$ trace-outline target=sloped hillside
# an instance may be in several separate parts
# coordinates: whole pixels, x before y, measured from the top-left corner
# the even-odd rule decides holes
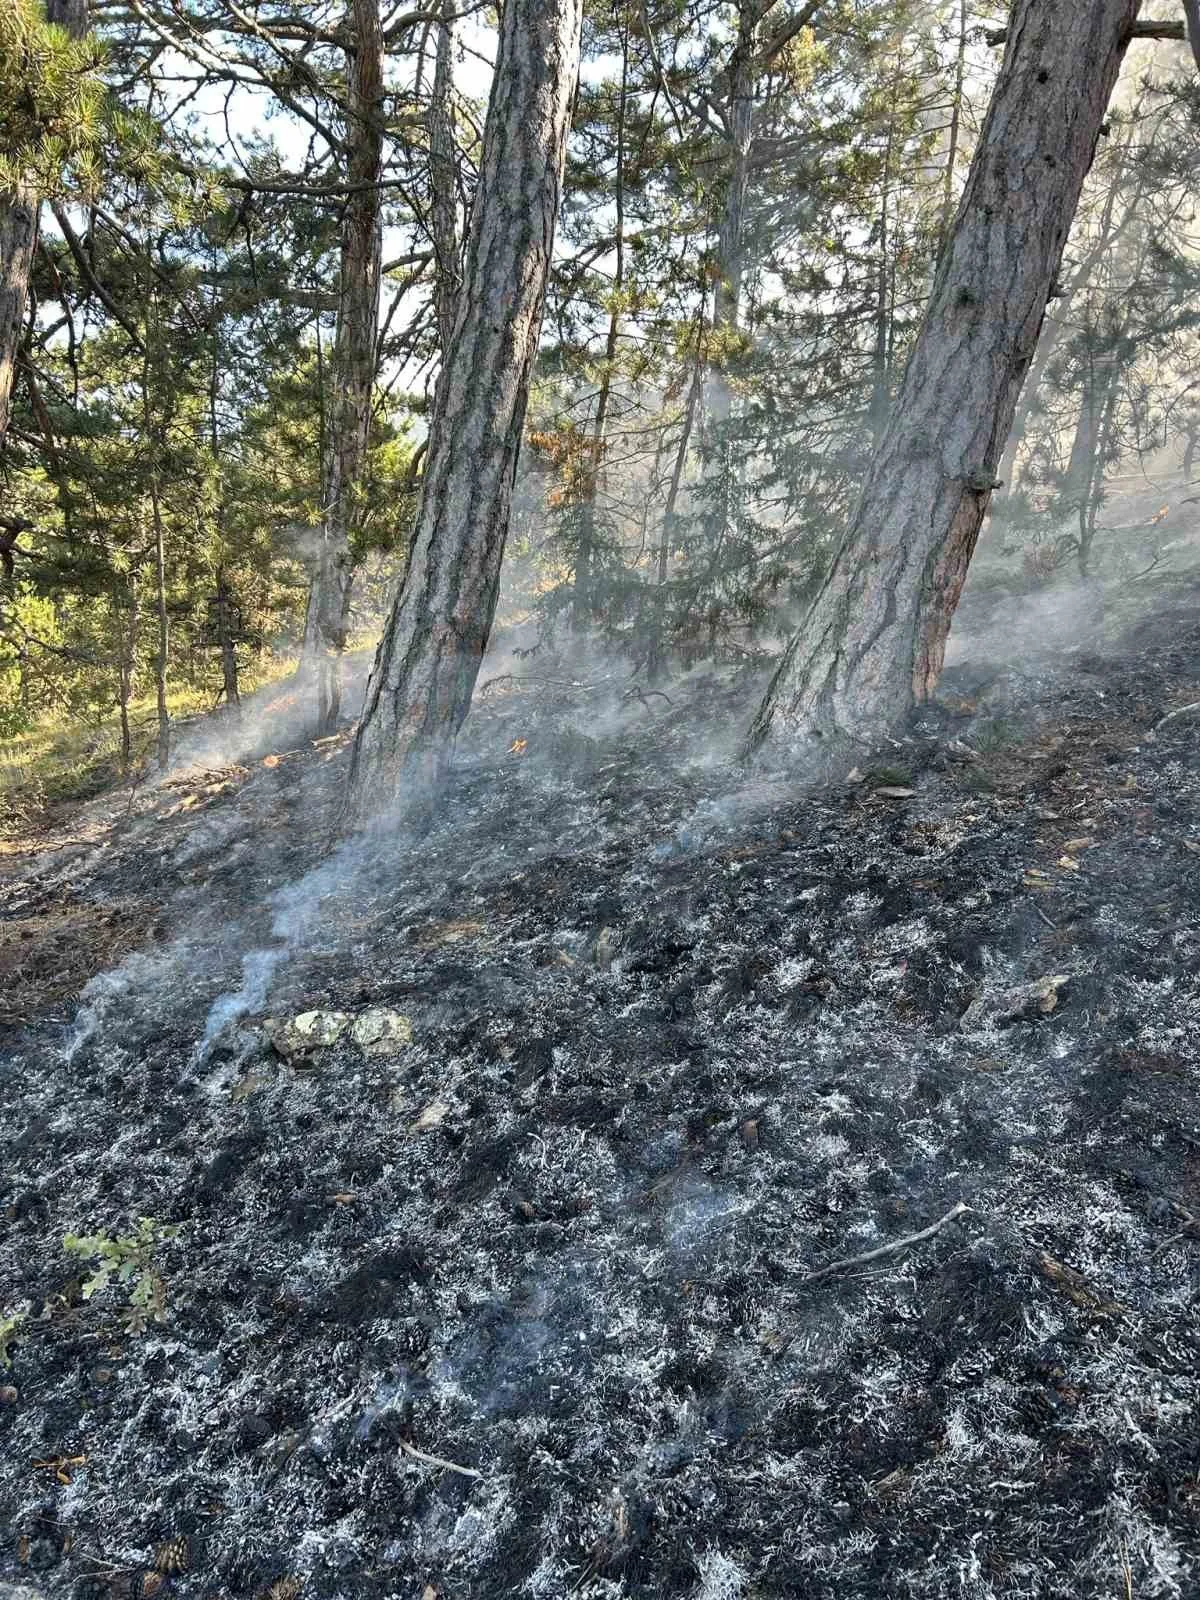
[[[1200,1016],[1200,714],[1166,715],[1200,700],[1200,607],[1168,589],[1150,622],[1112,624],[1105,651],[965,657],[913,735],[834,788],[809,791],[793,772],[744,772],[729,760],[759,685],[752,675],[713,674],[631,695],[625,678],[528,662],[481,693],[444,812],[423,839],[380,832],[326,852],[344,744],[301,743],[178,773],[152,793],[101,801],[5,864],[0,1280],[8,1365],[0,1375],[0,1589],[39,1596],[584,1597],[1182,1597],[1195,1592],[1200,1551],[1200,1427],[1196,1421]],[[129,1271],[85,1296],[106,1238]],[[71,1253],[63,1235],[102,1236]]]

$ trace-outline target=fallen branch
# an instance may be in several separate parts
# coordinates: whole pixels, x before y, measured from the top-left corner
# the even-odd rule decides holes
[[[837,1260],[809,1275],[802,1281],[807,1284],[814,1283],[843,1270],[866,1264],[878,1259],[899,1253],[911,1246],[925,1241],[935,1236],[947,1224],[970,1212],[971,1208],[960,1200],[943,1216],[926,1228],[856,1256]]]
[[[1179,717],[1200,712],[1200,701],[1176,709],[1163,716],[1154,726],[1151,730],[1151,734],[1156,734],[1163,726]]]
[[[649,710],[649,699],[653,697],[662,698],[668,706],[673,706],[673,702],[665,692],[658,690],[642,690],[636,686],[625,691],[622,696],[622,700],[626,702],[636,699]]]
[[[1183,22],[1159,21],[1134,22],[1129,32],[1130,40],[1150,40],[1180,42],[1187,42],[1187,33]],[[1006,44],[1008,39],[1008,28],[1002,28],[993,30],[985,30],[983,36],[987,45],[994,48]]]
[[[480,1479],[485,1475],[477,1470],[466,1467],[435,1455],[424,1452],[402,1439],[399,1446],[408,1455],[426,1464],[450,1471],[472,1479]]]

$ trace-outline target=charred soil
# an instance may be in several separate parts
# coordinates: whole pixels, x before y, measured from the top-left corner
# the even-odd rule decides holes
[[[0,1295],[0,1591],[49,1596],[561,1597],[1137,1597],[1194,1595],[1200,1566],[1200,1116],[1200,715],[1163,716],[1200,698],[1200,610],[1178,595],[1102,653],[958,666],[913,734],[841,785],[808,792],[792,773],[743,773],[726,760],[762,680],[718,673],[629,699],[617,682],[502,681],[479,696],[443,813],[421,839],[379,832],[323,852],[346,752],[337,741],[176,776],[150,793],[93,803],[62,835],[4,859]],[[63,1251],[64,1234],[133,1235],[141,1216],[161,1224],[150,1264],[167,1320],[129,1331],[130,1277],[82,1297],[88,1267]],[[296,1017],[317,1043],[291,1049]]]

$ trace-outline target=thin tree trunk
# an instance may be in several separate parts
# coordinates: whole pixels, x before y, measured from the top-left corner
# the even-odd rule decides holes
[[[429,170],[431,201],[431,230],[436,266],[435,305],[442,356],[450,346],[461,275],[458,229],[456,148],[452,112],[453,71],[452,66],[453,33],[455,12],[453,0],[444,0],[438,27],[435,72],[429,111]]]
[[[485,133],[483,157],[454,335],[439,379],[418,517],[408,567],[377,653],[352,758],[346,809],[357,820],[398,801],[416,815],[427,807],[467,711],[494,615],[533,360],[535,356],[561,187],[567,135],[579,61],[582,0],[505,0]]]
[[[1072,512],[1079,520],[1081,564],[1086,564],[1083,549],[1091,499],[1095,483],[1102,436],[1119,375],[1118,330],[1110,329],[1104,336],[1092,320],[1087,332],[1093,346],[1088,351],[1086,373],[1080,397],[1079,411],[1062,492],[1062,510]],[[1095,342],[1103,337],[1102,349],[1095,350]]]
[[[1000,509],[1000,505],[1016,488],[1016,463],[1045,373],[1066,323],[1066,313],[1077,293],[1084,288],[1096,267],[1115,250],[1121,236],[1137,213],[1144,183],[1140,181],[1126,203],[1124,218],[1114,230],[1113,223],[1117,201],[1122,192],[1121,175],[1118,170],[1109,186],[1097,236],[1059,294],[1055,314],[1044,319],[1037,350],[1023,385],[1017,409],[998,468],[999,483],[992,506],[994,516]]]
[[[697,330],[697,348],[694,368],[685,409],[682,428],[676,451],[663,519],[658,558],[658,588],[663,589],[667,580],[670,555],[673,545],[678,502],[698,411],[703,392],[704,360],[703,330],[701,326]]]
[[[702,520],[702,536],[705,547],[705,573],[696,592],[702,597],[706,581],[719,572],[726,538],[737,511],[736,485],[741,468],[730,427],[734,401],[728,374],[738,355],[745,260],[745,214],[755,133],[755,99],[759,75],[758,26],[769,5],[760,0],[738,0],[736,36],[728,70],[728,179],[718,231],[716,279],[713,292],[712,339],[708,342],[709,366],[705,396],[705,415],[707,502]],[[711,645],[715,651],[716,605],[708,607]]]
[[[739,317],[743,271],[744,218],[754,134],[754,105],[756,82],[756,38],[761,9],[760,0],[742,0],[738,7],[738,32],[730,64],[729,81],[729,119],[731,154],[728,185],[718,236],[718,276],[714,292],[714,329],[736,331]]]
[[[1198,449],[1200,445],[1200,420],[1194,420],[1189,424],[1186,435],[1186,445],[1182,463],[1182,471],[1185,484],[1190,485]]]
[[[318,687],[318,720],[323,729],[334,727],[340,714],[341,658],[347,639],[355,560],[353,538],[359,527],[364,496],[375,372],[382,261],[381,195],[382,151],[383,40],[378,0],[351,0],[346,123],[348,193],[342,219],[338,317],[333,364],[333,396],[320,562],[310,600],[304,647],[316,656]]]
[[[240,718],[240,699],[237,663],[233,624],[233,603],[225,571],[222,567],[217,574],[217,630],[222,662],[223,692],[228,714],[232,718]]]
[[[155,660],[155,675],[157,718],[157,759],[160,770],[166,770],[169,761],[170,739],[170,722],[167,701],[167,686],[169,635],[169,627],[166,594],[164,534],[157,480],[153,477],[151,483],[151,503],[155,540],[156,609],[157,619],[157,648]]]
[[[662,518],[657,556],[657,573],[653,629],[647,659],[648,677],[654,682],[661,676],[666,649],[668,582],[670,559],[674,549],[678,513],[677,509],[692,440],[702,401],[704,388],[706,307],[701,299],[696,318],[696,346],[692,373]]]
[[[1081,578],[1089,578],[1097,518],[1102,498],[1106,462],[1114,431],[1120,372],[1117,350],[1106,351],[1096,364],[1080,419],[1080,429],[1086,433],[1087,448],[1082,467],[1078,504],[1079,538],[1077,559]]]
[[[955,78],[948,141],[946,167],[943,182],[943,200],[938,235],[938,253],[943,250],[949,235],[954,213],[954,184],[960,144],[968,25],[969,20],[968,0],[960,0],[959,30],[955,66]]]
[[[241,715],[236,648],[233,623],[234,609],[224,564],[218,566],[216,574],[216,629],[221,658],[224,697],[228,718],[238,721]],[[214,506],[215,531],[218,549],[225,547],[225,526],[224,483],[221,462],[218,412],[220,324],[217,312],[217,294],[214,286],[211,311],[212,355],[209,389],[209,445],[216,492]]]
[[[585,483],[572,603],[572,625],[576,632],[586,628],[594,612],[593,573],[596,550],[597,503],[603,464],[613,376],[620,330],[621,312],[620,298],[624,285],[625,247],[624,220],[624,141],[627,104],[629,37],[627,27],[622,31],[622,66],[618,105],[615,190],[615,229],[613,295]]]
[[[142,428],[149,455],[149,494],[154,541],[157,644],[155,659],[155,677],[157,720],[157,759],[160,770],[165,771],[169,762],[170,726],[167,699],[169,632],[166,592],[165,545],[160,488],[160,470],[165,439],[164,417],[156,410],[152,387],[153,362],[161,349],[160,330],[156,291],[147,285],[144,324],[142,374]],[[149,240],[147,236],[146,246],[149,259]]]
[[[803,741],[838,735],[867,738],[883,735],[932,692],[941,669],[949,629],[994,483],[996,468],[1038,337],[1047,302],[1140,0],[1078,0],[1069,6],[1017,0],[1009,27],[1006,53],[954,227],[892,416],[870,468],[847,535],[802,626],[790,642],[750,732],[752,747],[772,736]]]
[[[118,642],[118,699],[121,733],[121,772],[127,775],[132,763],[132,733],[129,713],[135,664],[136,642],[139,617],[139,602],[136,574],[130,576],[128,585],[129,601],[128,617],[123,626],[122,610],[117,589],[112,593],[112,607]]]

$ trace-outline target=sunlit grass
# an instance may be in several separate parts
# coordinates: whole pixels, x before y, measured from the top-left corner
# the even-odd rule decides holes
[[[58,713],[9,738],[0,740],[0,836],[16,831],[50,803],[91,797],[121,779],[121,723],[116,709],[105,717],[71,717]],[[129,713],[132,751],[130,772],[137,773],[153,758],[157,739],[157,707],[153,693],[132,700]],[[173,726],[213,713],[217,690],[211,685],[184,685],[173,687],[168,694],[168,710]],[[287,677],[295,668],[295,657],[264,655],[241,671],[240,685],[244,695]]]

